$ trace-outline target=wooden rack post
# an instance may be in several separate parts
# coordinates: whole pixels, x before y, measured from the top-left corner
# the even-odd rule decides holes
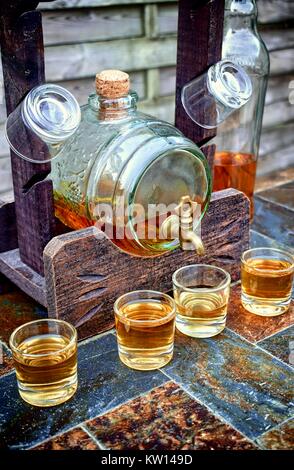
[[[0,38],[7,114],[11,113],[24,97],[33,87],[45,82],[43,35],[42,28],[41,13],[35,10],[39,2],[22,0],[5,0],[0,6],[1,20]],[[18,235],[18,244],[20,256],[23,262],[40,274],[44,274],[43,257],[43,251],[46,245],[54,235],[54,216],[52,183],[49,179],[44,180],[50,172],[50,164],[33,164],[23,160],[11,151],[11,159],[15,201],[16,226]]]

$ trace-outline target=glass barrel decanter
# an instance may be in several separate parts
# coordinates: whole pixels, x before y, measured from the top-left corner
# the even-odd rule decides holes
[[[74,136],[66,142],[59,155],[52,162],[51,177],[53,181],[56,217],[75,230],[94,225],[105,231],[111,240],[125,252],[140,256],[157,256],[179,246],[179,239],[170,232],[162,236],[162,220],[175,217],[176,209],[182,198],[186,197],[199,207],[199,215],[195,217],[193,229],[198,225],[207,208],[211,192],[211,182],[210,171],[204,156],[197,146],[172,125],[137,111],[137,94],[129,90],[129,79],[126,73],[118,71],[104,71],[96,76],[96,93],[89,95],[88,104],[81,108],[81,124]]]
[[[231,187],[242,191],[251,199],[251,218],[253,214],[253,196],[257,162],[264,106],[269,70],[269,57],[266,47],[257,30],[257,8],[254,0],[226,0],[225,9],[224,34],[222,49],[222,57],[230,60],[243,67],[251,79],[253,88],[252,95],[248,103],[236,111],[223,123],[217,128],[217,135],[213,142],[216,144],[216,152],[214,162],[213,189],[215,191]]]

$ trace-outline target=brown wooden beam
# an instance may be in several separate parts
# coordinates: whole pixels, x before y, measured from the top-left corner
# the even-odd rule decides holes
[[[0,35],[5,93],[7,113],[11,113],[27,93],[35,86],[44,83],[45,79],[44,64],[44,53],[41,15],[40,11],[26,11],[27,9],[36,7],[39,2],[33,1],[26,2],[19,0],[15,1],[9,0],[4,2],[0,8],[2,25]],[[23,160],[12,152],[11,156],[13,181],[15,198],[15,208],[18,236],[18,244],[22,261],[39,273],[43,275],[43,249],[54,234],[54,212],[52,182],[48,180],[44,181],[45,176],[50,173],[50,164],[33,164]],[[29,181],[35,182],[28,190],[27,185]]]
[[[209,140],[215,135],[215,131],[201,128],[192,121],[186,113],[181,102],[181,92],[184,85],[204,72],[212,65],[221,59],[221,55],[223,32],[224,0],[212,0],[208,1],[190,0],[179,0],[178,39],[177,66],[176,91],[176,126],[189,138],[199,145],[203,144]]]

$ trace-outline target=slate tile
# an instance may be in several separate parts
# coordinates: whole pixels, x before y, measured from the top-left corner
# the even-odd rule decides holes
[[[285,362],[289,363],[290,365],[294,366],[294,327],[291,327],[259,342],[258,345],[272,354]]]
[[[202,405],[192,398],[175,383],[171,382],[157,388],[146,394],[126,403],[118,408],[85,424],[100,442],[107,448],[118,450],[218,450],[251,450],[257,448],[237,431],[217,418]]]
[[[258,248],[263,247],[274,248],[284,250],[294,254],[294,250],[293,248],[282,243],[280,243],[276,240],[254,230],[250,230],[250,248]]]
[[[231,329],[240,335],[252,342],[257,342],[280,331],[289,327],[294,324],[294,303],[293,299],[291,305],[287,313],[274,317],[264,317],[256,315],[246,311],[241,304],[241,288],[240,284],[231,288],[230,298],[228,307],[227,324],[226,322],[227,327]]]
[[[98,446],[90,436],[82,429],[82,428],[78,427],[61,435],[57,436],[50,440],[40,444],[32,448],[31,450],[79,450],[99,450]]]
[[[14,292],[19,289],[6,277],[2,274],[0,272],[0,295],[8,293]]]
[[[17,391],[15,374],[11,374],[0,379],[0,447],[23,448],[37,444],[50,437],[62,433],[86,420],[90,419],[132,398],[166,382],[168,378],[160,371],[138,372],[128,368],[121,363],[118,357],[116,339],[111,333],[79,345],[78,368],[79,384],[77,393],[71,400],[59,406],[47,408],[37,408],[27,404],[21,400]]]
[[[273,187],[282,185],[286,183],[290,182],[294,180],[294,167],[292,166],[278,171],[274,171],[268,174],[262,175],[264,176],[259,175],[256,179],[255,188],[255,194],[260,191],[264,191],[267,189],[273,189]]]
[[[257,440],[258,444],[265,449],[272,450],[294,450],[294,419],[285,422],[280,426],[266,433]]]
[[[263,197],[263,193],[261,191],[254,199],[255,214],[252,226],[254,230],[268,236],[273,239],[277,240],[283,244],[292,247],[294,246],[294,237],[293,224],[294,210],[288,204],[280,204],[270,201]]]
[[[289,366],[274,358],[259,348],[243,340],[228,329],[214,338],[197,340],[177,333],[174,361],[164,368],[164,372],[172,379],[183,386],[186,390],[245,435],[250,438],[255,438],[279,423],[290,417],[293,410],[293,371]]]
[[[41,306],[24,293],[17,289],[15,292],[0,294],[0,339],[8,345],[10,335],[17,327],[27,322],[39,319],[47,316],[47,312],[45,308]]]

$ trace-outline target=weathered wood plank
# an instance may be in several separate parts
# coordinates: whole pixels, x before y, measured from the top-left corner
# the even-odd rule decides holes
[[[45,279],[37,273],[26,264],[22,262],[18,249],[8,251],[0,254],[0,272],[3,274],[22,290],[35,300],[42,305],[46,306],[46,302]]]
[[[161,3],[170,2],[174,0],[55,0],[53,3],[49,2],[43,2],[39,6],[40,9],[44,10],[76,8],[98,7],[113,6],[118,6],[134,4],[142,5],[143,4]]]
[[[259,159],[258,164],[257,171],[259,175],[265,174],[287,168],[288,167],[293,166],[294,160],[294,145],[287,145],[286,147],[278,149],[278,150],[270,152],[264,157]]]
[[[9,1],[1,11],[3,26],[0,31],[2,61],[7,112],[11,113],[27,93],[34,87],[44,82],[44,55],[41,16],[40,12],[33,11],[21,13],[16,10],[14,2]],[[49,164],[36,165],[25,161],[11,151],[12,170],[15,198],[15,208],[18,231],[18,244],[22,260],[41,274],[43,270],[43,262],[42,258],[43,248],[52,237],[54,229],[54,214],[52,184],[49,180],[40,182],[32,186],[28,192],[24,192],[24,186],[30,180],[41,172],[47,173],[51,170]]]
[[[289,101],[289,95],[290,91],[289,86],[291,80],[294,80],[294,70],[293,74],[272,76],[269,80],[266,98],[266,105],[279,101]],[[59,85],[63,86],[73,93],[80,104],[86,103],[89,93],[93,90],[94,82],[94,78],[83,78],[79,79],[57,82]],[[173,95],[175,91],[176,67],[172,66],[173,67],[163,67],[159,69],[159,77],[160,81],[159,86],[159,92],[160,96],[164,97]],[[130,72],[132,88],[137,91],[141,100],[146,96],[145,80],[146,72],[142,71],[143,72]],[[3,127],[0,127],[0,157],[8,154],[8,146],[3,134]],[[6,117],[5,105],[0,106],[0,123],[3,123]],[[148,106],[149,114],[152,110],[153,102]],[[167,107],[166,116],[170,111],[170,107],[167,102],[168,109]],[[272,118],[275,118],[275,114],[271,110]],[[278,118],[276,122],[278,124]],[[155,110],[159,107],[158,105]]]
[[[64,87],[73,94],[78,101],[80,105],[86,104],[89,94],[95,90],[95,81],[93,76],[88,78],[76,79],[64,81],[59,81],[55,83]],[[138,72],[130,72],[131,87],[138,93],[140,99],[144,99],[146,92],[145,82],[146,76],[146,71],[140,71]],[[1,128],[0,133],[0,155],[4,155],[4,148],[8,149],[4,135]],[[4,122],[6,118],[6,112],[5,105],[0,103],[0,123]],[[1,95],[1,82],[0,80],[0,97]]]
[[[0,252],[11,250],[17,248],[18,244],[17,235],[16,220],[14,202],[13,198],[10,199],[0,200]]]
[[[176,34],[178,26],[178,6],[177,2],[173,4],[160,4],[158,7],[158,35]]]
[[[266,105],[264,114],[263,127],[264,131],[266,131],[266,129],[292,122],[293,124],[294,116],[294,106],[290,104],[287,93],[288,91],[285,85],[283,93],[287,96],[280,100],[279,97],[282,92],[281,88],[277,87],[277,93],[273,92],[270,99],[275,99]],[[174,95],[168,95],[150,101],[144,100],[138,103],[138,107],[141,111],[172,123],[174,123],[174,118],[175,102]],[[5,188],[11,186],[10,171],[10,165],[8,159],[8,146],[4,136],[4,128],[3,124],[0,124],[0,186],[5,183]],[[76,94],[81,98],[81,102],[85,102],[89,89],[86,87]],[[74,90],[70,85],[68,88],[75,94]],[[78,88],[78,80],[76,85]],[[88,84],[91,84],[90,79]]]
[[[263,122],[263,129],[270,128],[294,121],[294,106],[290,104],[288,96],[283,99],[271,102],[265,106]],[[155,100],[154,102],[143,102],[138,106],[144,112],[155,115],[172,123],[174,122],[172,114],[174,107],[174,97],[169,95]]]
[[[287,29],[287,26],[281,28],[282,25],[271,26],[269,30],[266,30],[267,26],[263,16],[264,10],[262,5],[259,5],[259,19],[263,19],[263,26],[260,32],[269,50],[284,48],[293,47],[293,29]],[[178,8],[177,1],[173,4],[163,4],[158,6],[158,35],[177,34]],[[279,19],[279,11],[278,2],[276,1],[271,2],[274,6],[273,10],[277,19]],[[289,10],[289,19],[293,19],[294,15],[294,9],[292,6]],[[291,3],[287,3],[288,8]],[[268,21],[272,23],[272,20]],[[258,4],[260,4],[259,0]]]
[[[294,166],[285,169],[278,172],[272,172],[268,174],[256,177],[255,192],[255,196],[259,192],[263,191],[267,189],[270,189],[276,186],[290,182],[294,180]]]
[[[294,120],[294,106],[290,104],[289,99],[285,99],[280,101],[276,101],[265,106],[263,120],[263,124],[264,128],[271,127],[283,124]]]
[[[4,193],[5,195],[13,190],[12,176],[11,171],[6,171],[1,174],[1,178],[0,182],[1,186],[0,194],[1,198]],[[8,156],[7,159],[9,158]]]
[[[277,101],[288,100],[289,98],[289,85],[292,80],[294,80],[294,70],[293,74],[285,75],[280,75],[269,78],[266,97],[266,105]],[[174,94],[176,77],[176,67],[174,66],[172,67],[164,67],[159,69],[160,83],[160,96],[166,96]]]
[[[5,158],[0,158],[0,194],[6,192],[10,189],[12,188],[12,179],[11,166],[11,162],[8,149],[6,145],[5,149],[6,147],[7,154]],[[1,142],[1,137],[0,140]]]
[[[270,72],[271,76],[274,76],[282,74],[293,74],[294,70],[294,49],[287,49],[283,50],[274,51],[270,52]]]
[[[260,23],[268,23],[281,22],[287,20],[293,19],[294,13],[294,5],[293,0],[257,0],[258,10],[258,19]]]
[[[62,86],[69,90],[75,97],[78,101],[80,105],[87,103],[88,96],[95,91],[95,82],[94,77],[90,78],[71,80],[66,81],[58,82],[57,83]],[[146,71],[138,72],[129,72],[131,84],[131,88],[137,92],[141,101],[145,96],[146,91],[145,87]]]
[[[171,66],[176,63],[176,39],[172,37],[151,40],[144,38],[113,40],[115,41],[102,41],[90,43],[64,45],[62,46],[48,46],[45,50],[46,78],[49,82],[54,82],[82,78],[88,78],[94,76],[98,70],[105,68],[119,68],[123,70],[135,72],[146,70],[146,67],[151,68]],[[0,77],[3,69],[0,66]]]
[[[80,8],[123,5],[156,3],[159,4],[169,3],[173,3],[177,4],[177,1],[173,0],[57,0],[52,3],[42,3],[39,8],[45,9],[49,9]],[[259,22],[264,23],[280,22],[285,20],[292,19],[294,15],[294,5],[292,0],[258,0],[259,18],[258,16]]]
[[[270,155],[274,152],[281,151],[280,157],[277,162],[283,159],[283,151],[288,147],[294,145],[294,126],[293,122],[283,125],[275,126],[272,128],[264,129],[261,136],[260,149],[259,154],[260,158],[265,158]],[[293,165],[294,163],[294,153],[293,155]]]
[[[277,240],[281,243],[293,248],[294,244],[294,231],[293,227],[294,211],[294,183],[290,182],[261,192],[255,197],[255,215],[253,227],[258,232],[268,236],[273,239]]]
[[[131,6],[125,8],[77,10],[44,12],[42,16],[43,18],[44,41],[45,45],[54,45],[68,43],[77,43],[102,40],[137,37],[143,35],[143,26],[142,13],[140,7],[135,8]]]
[[[176,67],[174,66],[172,67],[164,67],[159,69],[159,78],[160,82],[159,86],[160,96],[165,96],[172,95],[175,93],[176,81]]]
[[[4,135],[4,124],[0,124],[0,159],[1,157],[0,164],[3,172],[2,176],[0,172],[0,181],[2,186],[2,182],[4,185],[6,180],[5,176],[8,169],[10,174],[11,172],[11,165],[10,160],[8,164],[7,160],[9,156],[10,159],[9,152],[9,147]]]
[[[151,41],[145,38],[139,38],[137,39],[119,40],[69,45],[61,46],[51,46],[46,49],[45,62],[46,66],[47,80],[55,81],[93,76],[100,70],[106,68],[119,68],[126,71],[136,71],[145,70],[147,63],[149,68],[167,66],[175,64],[176,50],[176,42],[174,38],[169,38]]]
[[[278,172],[286,168],[294,165],[294,134],[293,130],[294,126],[292,121],[290,124],[275,126],[269,129],[264,129],[261,136],[259,156],[257,171],[257,175],[264,175],[276,171]]]
[[[271,26],[270,30],[264,30],[260,31],[261,36],[264,41],[269,52],[273,51],[286,49],[290,49],[294,48],[294,29],[273,29]]]
[[[294,80],[294,71],[293,74],[270,77],[268,83],[266,98],[266,104],[270,104],[277,101],[281,101],[285,99],[289,101],[289,96],[290,90],[289,86],[291,81]]]
[[[161,119],[174,124],[175,100],[175,96],[166,96],[168,97],[163,97],[159,99],[156,99],[152,101],[143,101],[138,105],[138,109],[144,113],[153,115]]]
[[[126,40],[119,40],[58,46],[47,47],[46,52],[46,60],[47,80],[57,82],[72,79],[76,79],[94,76],[98,69],[115,67],[119,64],[119,68],[129,71],[140,71],[145,69],[147,63],[150,68],[160,67],[163,71],[162,80],[167,81],[167,72],[165,75],[164,69],[170,66],[171,68],[175,65],[176,59],[176,38],[172,38],[159,39],[151,41],[145,38]],[[270,53],[271,63],[271,76],[294,73],[294,49],[275,50]],[[0,119],[4,117],[4,105],[0,110]],[[168,79],[171,87],[174,79],[173,75]],[[163,94],[169,94],[168,91]]]
[[[90,336],[113,326],[113,304],[116,298],[123,293],[135,289],[145,288],[169,291],[172,286],[171,276],[175,269],[186,264],[200,261],[195,252],[178,250],[157,258],[135,258],[120,251],[105,237],[98,239],[94,229],[90,228],[62,235],[51,240],[45,249],[44,256],[48,311],[49,315],[67,320],[79,327],[81,337]],[[222,266],[230,272],[233,280],[239,279],[241,254],[249,245],[249,202],[243,193],[230,189],[214,193],[205,219],[202,224],[202,237],[207,251],[201,262]]]
[[[9,199],[13,199],[14,195],[13,193],[13,189],[12,187],[10,188],[9,189],[2,192],[0,192],[0,195],[1,199],[5,199],[4,200],[8,198]]]

